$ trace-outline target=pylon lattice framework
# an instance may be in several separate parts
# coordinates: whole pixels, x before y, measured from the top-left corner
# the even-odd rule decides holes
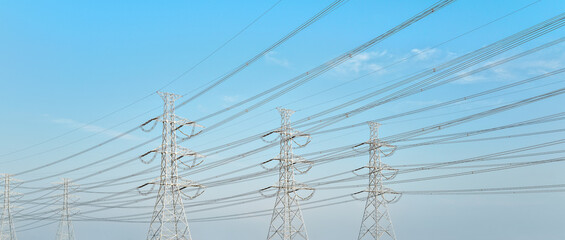
[[[186,136],[183,141],[195,135],[195,128],[202,128],[203,127],[193,122],[175,115],[175,100],[181,96],[170,93],[158,92],[164,101],[164,112],[162,116],[152,119],[140,126],[142,127],[153,121],[160,121],[163,123],[162,136],[162,142],[161,146],[141,156],[142,158],[150,153],[156,154],[160,152],[161,158],[161,171],[159,179],[153,182],[144,184],[138,188],[141,188],[148,185],[158,185],[159,187],[147,237],[148,240],[192,240],[183,202],[183,197],[190,199],[194,198],[202,193],[203,186],[184,179],[178,174],[179,161],[183,167],[188,169],[199,165],[203,161],[197,162],[202,156],[190,150],[177,145],[177,131]],[[197,186],[198,189],[194,195],[188,195],[181,190]],[[192,134],[186,134],[180,129],[184,127],[192,127]],[[180,160],[182,158],[187,158],[192,157],[190,165]],[[152,161],[146,161],[142,160],[145,164]]]
[[[74,240],[75,238],[73,225],[70,217],[72,216],[70,205],[70,198],[72,197],[69,193],[70,188],[75,186],[69,179],[65,178],[61,184],[63,187],[62,204],[61,213],[61,217],[57,233],[57,240]]]
[[[11,189],[11,185],[14,179],[8,174],[3,174],[4,179],[3,206],[2,214],[0,217],[0,240],[16,240],[16,233],[12,213],[13,206],[11,204],[11,199],[14,194]]]
[[[366,203],[359,233],[358,240],[382,240],[389,239],[396,240],[392,222],[389,213],[387,204],[398,200],[399,194],[383,186],[383,180],[388,180],[393,179],[398,171],[381,162],[381,156],[389,156],[396,150],[396,146],[390,145],[385,142],[380,141],[378,134],[380,124],[375,122],[369,122],[369,126],[371,131],[370,140],[364,143],[369,145],[370,158],[369,163],[366,167],[369,171],[369,184],[367,190],[356,193],[368,192]],[[389,200],[384,197],[388,194],[395,194],[394,198]],[[386,153],[381,149],[385,146],[392,149]]]
[[[296,182],[294,177],[295,173],[300,174],[306,173],[312,166],[312,162],[306,160],[298,156],[293,154],[293,143],[300,147],[306,146],[310,141],[310,135],[302,133],[291,128],[290,117],[295,111],[280,108],[279,111],[281,115],[281,128],[268,134],[275,133],[279,133],[280,143],[280,153],[277,158],[272,159],[263,163],[264,164],[272,160],[278,160],[279,174],[279,180],[277,185],[268,188],[276,188],[276,198],[269,229],[267,240],[281,239],[280,240],[308,239],[307,233],[299,202],[301,200],[306,200],[312,197],[314,189],[309,187],[304,184]],[[306,197],[301,197],[297,192],[301,190],[307,190],[312,192]],[[296,139],[301,137],[306,137],[307,141],[303,144],[299,144]]]

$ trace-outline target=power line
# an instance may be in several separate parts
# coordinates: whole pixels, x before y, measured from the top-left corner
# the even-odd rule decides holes
[[[243,28],[201,60],[163,86],[156,91],[162,90],[183,77],[210,58],[253,25],[273,9],[283,0],[279,0],[253,20]],[[23,148],[18,150],[2,154],[0,154],[0,157],[2,157],[28,150],[35,147],[57,139],[67,135],[85,127],[108,117],[116,113],[124,110],[156,94],[155,90],[149,94],[126,105],[103,116],[87,123],[82,126],[69,131],[62,134]],[[89,138],[100,133],[89,135],[90,136],[81,139],[80,141],[84,139]],[[61,146],[54,149],[70,145],[66,144]],[[127,122],[136,118],[133,118],[125,122]],[[111,128],[121,125],[119,124]]]

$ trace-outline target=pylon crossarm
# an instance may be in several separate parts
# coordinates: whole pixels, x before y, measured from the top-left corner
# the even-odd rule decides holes
[[[305,184],[301,183],[294,183],[293,186],[288,189],[287,193],[291,194],[292,193],[293,194],[301,200],[304,201],[308,200],[312,198],[315,192],[315,188],[309,187]],[[266,197],[270,195],[263,194],[263,192],[269,189],[274,188],[281,189],[286,188],[288,187],[280,186],[272,186],[261,189],[260,192],[261,194]],[[309,195],[305,197],[299,196],[298,192],[302,190],[306,190],[311,191]]]
[[[184,162],[186,161],[183,161],[180,159],[186,156],[181,156],[177,158],[178,162],[179,162],[184,166],[184,170],[192,169],[193,168],[203,163],[204,159],[199,157],[195,155],[193,155],[190,160],[187,161],[192,163],[188,164]]]
[[[265,194],[265,190],[266,191],[270,189],[274,189],[277,187],[273,186],[270,186],[259,190],[259,193],[265,198],[270,198],[274,197],[277,193],[279,191],[276,191],[272,194]]]
[[[399,169],[395,169],[387,165],[386,164],[384,169],[383,167],[383,170],[390,171],[390,173],[384,174],[382,174],[385,180],[390,180],[394,179],[397,175],[399,171]]]
[[[177,115],[174,116],[175,121],[175,125],[179,126],[174,130],[176,130],[181,127],[186,126],[192,126],[196,128],[205,128],[205,127],[199,124],[194,121],[189,120],[184,118]]]
[[[377,174],[386,178],[390,178],[393,179],[389,176],[396,176],[396,173],[394,172],[398,172],[398,169],[395,169],[383,163],[381,163],[380,166],[366,166],[362,168],[366,168],[370,169],[369,173],[367,174]]]
[[[161,116],[160,116],[153,118],[147,121],[139,126],[140,129],[145,132],[149,132],[153,130],[156,126]],[[149,129],[143,128],[147,125],[152,122],[153,122],[153,124]]]
[[[278,130],[272,131],[270,132],[261,136],[261,140],[267,143],[273,143],[279,140],[280,139],[280,135],[276,135],[276,137],[272,140],[268,140],[265,138],[275,133],[279,133],[280,131],[280,129],[276,129]]]
[[[295,148],[301,148],[307,146],[311,141],[311,136],[310,134],[306,134],[299,131],[294,130],[292,133],[292,135],[291,140],[298,146]],[[300,143],[295,140],[298,138],[306,138],[306,140],[304,143]]]
[[[10,195],[11,199],[14,199],[12,200],[17,201],[23,198],[24,194],[19,192],[11,192]],[[14,206],[14,208],[18,208],[18,206]],[[13,187],[14,189],[18,187]]]
[[[193,121],[190,121],[186,119],[175,116],[178,120],[175,122],[177,126],[174,130],[179,132],[186,137],[178,137],[183,141],[187,140],[195,136],[200,134],[203,130],[204,127],[198,124]],[[181,129],[186,126],[191,126],[190,131],[189,135],[184,131]],[[201,129],[197,131],[197,128]]]
[[[77,216],[81,214],[81,213],[80,209],[70,208],[69,210],[74,212],[70,212],[69,216]]]
[[[157,155],[157,153],[159,150],[159,148],[156,148],[156,149],[149,151],[139,156],[139,160],[143,163],[145,164],[149,164],[155,160]],[[144,157],[145,157],[153,152],[153,156],[149,160],[145,160]]]
[[[152,192],[154,191],[155,185],[157,185],[157,181],[159,180],[154,180],[156,181],[146,183],[139,186],[135,189],[137,190],[139,194],[144,196],[148,195]],[[151,187],[148,191],[144,192],[143,192],[140,190],[148,186],[152,186]]]
[[[196,132],[194,128],[193,127],[190,133],[190,134],[185,133],[185,132],[178,127],[176,130],[177,131],[181,133],[184,137],[177,135],[178,139],[183,142],[201,133],[203,131],[201,130],[197,132]]]
[[[201,158],[205,156],[198,153],[196,153],[196,152],[184,147],[180,146],[176,146],[176,148],[175,155],[180,156],[196,156]]]
[[[181,194],[188,199],[191,200],[199,196],[204,192],[206,187],[202,185],[189,180],[185,180],[181,177],[179,176],[178,178],[180,183],[177,183],[178,189]],[[184,189],[185,190],[192,189],[196,188],[196,192],[192,195],[185,193]]]
[[[291,192],[294,193],[300,200],[304,201],[308,200],[312,198],[315,192],[315,189],[311,187],[309,187],[305,184],[301,183],[297,183],[296,185],[295,183],[295,189]],[[310,193],[310,194],[305,197],[302,197],[298,192],[302,190],[312,191]]]
[[[353,146],[352,148],[355,152],[362,153],[369,151],[369,149],[366,149],[362,148],[364,149],[359,148],[365,145],[369,144],[369,142],[364,142]]]
[[[197,153],[191,150],[178,146],[177,145],[177,150],[178,150],[176,154],[177,158],[175,159],[183,165],[185,169],[190,169],[195,167],[201,164],[204,160],[205,156]],[[187,159],[188,156],[188,160],[186,161],[181,160],[182,158]]]
[[[383,197],[387,203],[391,203],[390,204],[398,202],[402,196],[402,194],[400,193],[387,188],[387,189],[383,190],[386,191],[382,193]],[[385,197],[383,196],[389,196],[392,195],[393,197],[392,199],[388,199]]]
[[[305,159],[304,158],[299,156],[293,155],[292,157],[293,161],[292,166],[293,164],[293,167],[296,171],[297,174],[304,174],[308,172],[308,171],[312,169],[314,163]],[[305,169],[302,167],[300,166],[306,166]]]
[[[271,171],[275,169],[278,169],[280,164],[280,157],[276,157],[278,158],[273,158],[263,162],[260,165],[262,168],[268,171]],[[265,164],[267,164],[274,161],[278,161],[276,165],[272,167],[269,167]]]
[[[393,145],[386,144],[382,144],[382,145],[380,145],[378,149],[380,150],[377,150],[385,156],[383,157],[388,157],[393,155],[396,151],[397,150],[397,146]],[[382,150],[383,145],[384,147],[392,148],[391,150],[387,151],[388,153]]]
[[[358,201],[364,201],[366,200],[366,196],[365,198],[359,198],[358,195],[364,193],[368,192],[365,190],[361,190],[363,191],[359,191],[351,194],[350,196],[354,199]]]
[[[358,171],[359,171],[370,167],[367,166],[362,166],[364,167],[360,167],[356,169],[352,170],[353,171],[351,172],[357,176],[363,176],[367,175],[367,173],[361,174],[358,173]]]
[[[174,115],[174,119],[173,120],[176,126],[178,126],[176,130],[181,127],[183,126],[187,126],[192,125],[196,127],[203,128],[204,128],[203,126],[196,123],[195,121],[189,120],[185,118],[181,117],[177,115]]]

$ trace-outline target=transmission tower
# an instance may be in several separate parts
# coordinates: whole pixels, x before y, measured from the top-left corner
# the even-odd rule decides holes
[[[277,185],[262,189],[265,190],[271,188],[276,189],[276,198],[269,229],[267,240],[271,240],[275,239],[279,240],[307,240],[308,237],[300,207],[299,201],[310,199],[313,195],[315,189],[308,187],[304,184],[296,182],[294,177],[295,173],[299,174],[303,174],[309,171],[312,166],[312,162],[303,159],[303,158],[293,154],[293,143],[300,147],[306,146],[310,141],[310,135],[302,133],[291,128],[290,117],[295,111],[280,108],[279,111],[281,115],[281,128],[266,135],[264,137],[273,133],[279,133],[280,143],[280,154],[275,158],[263,163],[263,165],[274,160],[278,160],[279,178]],[[297,192],[301,190],[312,191],[307,197],[301,197]],[[297,138],[305,137],[307,140],[302,144],[297,143]]]
[[[398,171],[385,164],[381,160],[382,156],[386,157],[392,155],[396,149],[396,146],[390,145],[380,140],[378,136],[378,132],[380,124],[375,122],[369,122],[369,126],[371,131],[370,140],[357,146],[365,144],[369,146],[370,157],[369,164],[366,166],[355,170],[355,171],[367,168],[369,171],[369,184],[367,189],[363,191],[355,193],[354,195],[367,192],[365,208],[358,237],[358,240],[387,240],[389,239],[396,240],[392,222],[388,210],[387,204],[397,201],[401,195],[383,186],[383,180],[389,180],[394,178]],[[394,199],[385,199],[388,194],[394,195]],[[383,151],[383,147],[390,148],[386,151]]]
[[[141,158],[153,152],[153,160],[158,152],[161,156],[161,168],[160,177],[155,181],[141,185],[138,189],[148,185],[158,185],[159,187],[147,238],[149,240],[192,240],[183,203],[183,196],[189,199],[195,198],[202,193],[203,186],[183,179],[178,173],[179,161],[184,168],[188,169],[199,165],[202,161],[197,162],[202,156],[190,150],[177,145],[177,138],[185,140],[199,133],[195,133],[195,128],[201,128],[203,127],[193,122],[175,115],[175,100],[182,96],[170,93],[158,92],[164,102],[164,113],[159,117],[152,119],[141,125],[142,128],[154,120],[154,125],[148,131],[154,128],[158,121],[162,122],[163,126],[162,133],[162,144],[157,148],[144,154],[140,157],[143,162],[149,164],[152,160],[146,162]],[[195,194],[189,195],[183,192],[183,190],[197,186],[198,189]],[[191,134],[186,134],[182,128],[192,127]],[[190,161],[184,162],[180,158],[191,158]],[[184,138],[180,137],[184,134]]]
[[[4,182],[3,204],[3,208],[1,217],[0,234],[0,240],[16,240],[16,233],[13,219],[12,215],[12,211],[13,207],[10,201],[14,194],[11,189],[11,185],[14,180],[9,174],[3,174]]]
[[[70,218],[71,214],[70,201],[69,188],[75,186],[68,178],[64,178],[62,183],[60,183],[63,187],[63,194],[61,214],[61,218],[59,224],[57,235],[57,240],[75,240],[74,233],[74,229]]]

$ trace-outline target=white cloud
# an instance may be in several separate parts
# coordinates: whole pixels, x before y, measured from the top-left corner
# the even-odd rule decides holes
[[[222,97],[223,104],[222,102],[222,107],[227,108],[231,106],[232,105],[240,99],[239,95],[230,96],[226,95]]]
[[[223,99],[224,102],[227,103],[231,103],[236,102],[239,98],[239,96],[224,96]]]
[[[278,57],[278,53],[274,51],[273,51],[266,53],[265,58],[266,62],[272,64],[280,66],[285,67],[285,68],[290,66],[290,62],[286,59]]]
[[[129,140],[140,140],[145,139],[129,134],[125,134],[122,132],[109,129],[94,125],[82,123],[71,119],[61,118],[57,118],[59,119],[53,119],[52,122],[57,124],[64,125],[70,128],[78,128],[86,132],[97,133],[113,137],[121,136],[121,138]]]
[[[476,83],[478,82],[487,80],[487,78],[485,76],[481,75],[475,75],[477,74],[473,75],[467,76],[455,81],[455,83],[462,84],[471,84]]]
[[[435,48],[429,48],[419,49],[415,48],[411,50],[411,52],[414,56],[415,54],[414,58],[415,60],[422,61],[428,60],[435,56],[439,53],[439,50]]]
[[[456,82],[462,84],[468,84],[489,81],[489,82],[498,81],[512,81],[519,80],[547,73],[562,68],[565,64],[565,49],[560,49],[558,48],[551,51],[541,52],[534,55],[514,60],[480,73],[467,77]],[[487,61],[482,65],[488,65],[500,60],[500,59]]]
[[[543,74],[549,72],[554,71],[565,66],[565,59],[542,59],[538,60],[528,61],[522,65],[526,65],[523,67],[529,67],[529,69],[528,73],[531,74],[537,74],[535,75]]]
[[[413,106],[420,107],[429,106],[441,103],[443,102],[439,100],[432,100],[422,101],[406,100],[408,101],[404,101],[404,105],[405,104],[409,106]]]
[[[335,71],[342,74],[356,73],[365,72],[365,71],[370,72],[378,71],[383,73],[383,66],[377,63],[378,60],[385,58],[389,58],[391,56],[385,51],[376,51],[374,52],[364,52],[357,55],[353,57],[344,63],[337,67]]]

